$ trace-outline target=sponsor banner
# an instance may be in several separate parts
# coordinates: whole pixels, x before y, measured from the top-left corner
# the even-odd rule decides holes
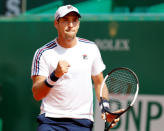
[[[122,116],[120,121],[116,127],[110,130],[117,131],[163,131],[164,127],[163,120],[164,122],[164,105],[163,100],[164,102],[164,96],[162,95],[139,95],[135,104],[133,108]],[[97,103],[96,109],[95,122],[95,130],[93,131],[103,131],[104,127],[104,122],[101,118],[100,116],[101,116],[100,110]]]
[[[140,95],[135,105],[136,107],[121,117],[121,122],[117,128],[112,130],[117,131],[161,131],[163,126],[162,124],[163,120],[163,100],[164,90],[163,71],[164,63],[163,59],[164,53],[164,36],[163,38],[164,31],[162,27],[164,27],[164,23],[161,19],[161,21],[118,21],[114,22],[108,21],[81,21],[81,25],[78,36],[95,42],[100,48],[103,60],[106,66],[104,73],[105,76],[111,69],[118,67],[127,67],[135,71],[138,77],[141,86],[140,94],[159,94],[162,96],[156,95]],[[40,47],[56,37],[57,33],[55,29],[53,29],[53,22],[46,22],[39,19],[38,22],[32,20],[25,22],[24,20],[19,22],[1,22],[0,31],[1,38],[0,43],[4,43],[0,54],[1,59],[0,64],[0,117],[3,122],[3,131],[32,131],[37,129],[36,117],[40,113],[39,108],[41,103],[34,101],[31,90],[32,86],[30,76],[31,63],[33,55],[36,49]],[[101,131],[104,126],[99,113],[101,113],[96,111],[95,120],[95,131]],[[98,106],[95,110],[99,110]],[[105,46],[104,48],[101,44]]]
[[[7,1],[1,0],[0,3],[0,8],[1,8],[0,13],[1,15],[10,16],[14,16],[12,15],[16,16],[21,14],[22,10],[22,1],[24,0],[5,0]]]

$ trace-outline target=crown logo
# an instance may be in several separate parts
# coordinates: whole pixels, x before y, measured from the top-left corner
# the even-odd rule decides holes
[[[118,27],[118,23],[114,22],[113,22],[109,24],[109,36],[114,37],[117,35]]]

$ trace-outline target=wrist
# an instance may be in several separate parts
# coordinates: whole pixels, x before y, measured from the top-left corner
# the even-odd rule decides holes
[[[60,78],[55,75],[55,72],[52,72],[49,77],[53,82],[55,82]]]
[[[99,105],[102,113],[106,112],[106,110],[109,110],[110,106],[108,101],[104,99],[100,101]]]
[[[48,87],[52,88],[55,84],[56,82],[59,78],[55,76],[55,74],[56,73],[52,72],[45,81],[45,83]]]

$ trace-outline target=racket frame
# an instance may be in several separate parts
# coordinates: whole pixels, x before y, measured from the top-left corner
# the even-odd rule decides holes
[[[106,75],[101,85],[100,94],[100,101],[103,101],[104,97],[103,99],[102,94],[104,86],[106,80],[110,75],[110,73],[111,75],[113,71],[114,73],[114,71],[122,69],[123,70],[127,70],[132,73],[135,78],[136,78],[137,84],[137,88],[135,93],[134,98],[130,105],[123,111],[120,113],[113,113],[106,109],[106,107],[105,109],[103,104],[102,102],[102,107],[105,112],[103,113],[107,113],[106,112],[113,115],[117,115],[117,117],[115,119],[119,118],[122,114],[128,111],[134,104],[137,98],[139,90],[139,81],[137,76],[133,71],[128,68],[124,67],[118,67],[120,68],[116,68],[114,69]],[[104,130],[107,131],[111,128],[111,126],[114,121],[114,119],[110,124],[110,126],[106,129]],[[106,123],[106,120],[105,121]]]

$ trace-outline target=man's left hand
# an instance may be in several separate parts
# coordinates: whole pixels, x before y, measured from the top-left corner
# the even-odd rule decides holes
[[[118,115],[113,115],[108,113],[104,114],[104,112],[101,117],[103,117],[101,118],[108,121],[106,122],[111,122],[109,123],[113,122],[111,126],[112,129],[115,125],[116,127],[116,124],[119,122],[120,118],[116,118],[117,116]],[[124,111],[125,110],[121,109],[119,110],[112,113],[120,113]]]

